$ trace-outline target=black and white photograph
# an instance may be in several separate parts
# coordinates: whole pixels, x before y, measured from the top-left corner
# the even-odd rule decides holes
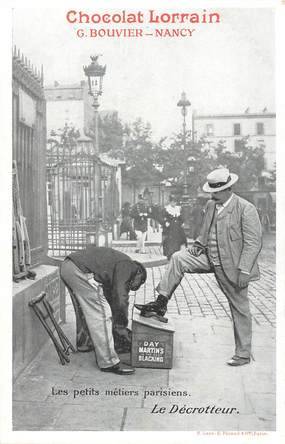
[[[11,9],[10,87],[11,107],[11,260],[12,272],[11,331],[12,432],[20,432],[113,432],[189,432],[188,442],[203,442],[203,438],[269,443],[278,432],[277,364],[276,328],[284,322],[276,313],[276,129],[276,13],[284,7],[272,4],[252,7],[193,1],[187,5],[137,4],[113,7],[92,2],[51,7],[47,5]]]

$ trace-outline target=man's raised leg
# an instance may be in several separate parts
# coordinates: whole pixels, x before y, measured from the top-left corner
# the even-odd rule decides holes
[[[159,293],[158,298],[154,301],[144,305],[135,304],[135,307],[141,310],[141,315],[149,317],[156,316],[163,317],[167,310],[167,304],[173,293],[179,284],[185,273],[205,273],[213,271],[207,257],[203,252],[201,255],[197,256],[192,255],[186,248],[173,254],[162,278],[156,289]]]

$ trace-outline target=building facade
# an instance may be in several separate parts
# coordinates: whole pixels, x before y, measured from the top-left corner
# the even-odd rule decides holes
[[[82,135],[84,134],[84,130],[91,124],[94,113],[91,97],[88,93],[88,84],[84,81],[79,82],[81,83],[62,85],[55,81],[53,85],[45,86],[45,96],[47,104],[47,134],[49,135],[51,130],[55,130],[62,128],[66,125],[74,127],[79,130]]]
[[[51,305],[57,320],[65,320],[65,301],[64,292],[60,292],[60,280],[58,266],[46,265],[48,248],[46,194],[46,105],[43,86],[43,72],[35,68],[20,51],[14,48],[12,62],[12,125],[13,159],[13,239],[12,247],[13,255],[13,358],[13,376],[16,378],[42,348],[48,337],[41,324],[28,305],[31,300],[44,292],[48,301]],[[27,269],[33,273],[33,278],[26,273]]]
[[[93,220],[101,224],[113,226],[113,236],[116,237],[116,222],[122,198],[121,187],[121,162],[111,159],[104,153],[95,153],[95,149],[92,128],[94,124],[94,108],[92,104],[92,99],[88,92],[88,86],[85,81],[75,84],[61,85],[56,81],[54,85],[45,87],[45,96],[47,104],[47,132],[49,137],[52,131],[59,133],[65,126],[79,130],[80,136],[71,150],[61,148],[50,141],[58,136],[50,137],[47,150],[48,154],[48,204],[49,227],[50,237],[49,248],[55,254],[61,254],[70,250],[84,246],[90,223]],[[100,117],[117,115],[117,111],[100,111]],[[61,168],[56,160],[59,155],[65,167]],[[64,227],[64,235],[61,243],[62,227]],[[73,241],[76,236],[77,242]],[[91,138],[86,135],[90,134]]]
[[[248,108],[244,113],[236,114],[200,114],[194,111],[192,118],[193,130],[197,139],[203,137],[209,146],[216,145],[221,141],[223,141],[227,149],[232,152],[238,152],[241,139],[249,136],[248,143],[255,147],[260,146],[264,146],[266,169],[270,171],[274,170],[276,161],[275,150],[276,128],[275,130],[276,113],[268,112],[266,108],[260,113],[251,113]]]

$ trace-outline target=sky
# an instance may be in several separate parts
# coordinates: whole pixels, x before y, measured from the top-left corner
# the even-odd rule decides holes
[[[68,9],[23,9],[15,8],[13,16],[13,42],[35,66],[40,67],[43,63],[45,85],[52,84],[56,81],[60,83],[77,83],[85,78],[82,66],[90,63],[89,56],[95,53],[103,54],[99,62],[107,65],[103,88],[103,94],[100,100],[100,109],[116,109],[123,120],[132,121],[139,117],[151,123],[155,139],[181,130],[182,117],[177,104],[183,90],[192,104],[186,120],[190,128],[191,112],[195,109],[199,113],[240,113],[249,107],[251,112],[260,112],[265,106],[270,111],[275,111],[274,72],[274,14],[271,8],[246,9],[242,8],[214,8],[221,14],[221,24],[196,24],[170,25],[174,28],[196,28],[192,37],[168,38],[145,37],[141,38],[77,38],[75,31],[80,25],[69,24],[65,17]],[[202,8],[190,8],[190,12],[201,12]],[[89,26],[95,28],[107,27],[101,24]],[[85,11],[98,12],[95,8]]]

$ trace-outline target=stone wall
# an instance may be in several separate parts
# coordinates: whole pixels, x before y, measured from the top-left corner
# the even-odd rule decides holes
[[[47,333],[33,311],[28,304],[30,300],[36,297],[43,291],[47,293],[47,299],[53,307],[55,318],[59,321],[65,321],[65,293],[63,288],[60,284],[59,268],[55,266],[45,265],[41,265],[33,269],[36,273],[36,280],[30,280],[27,279],[13,284],[13,317],[12,321],[13,335],[13,377],[17,377],[21,371],[25,368],[41,349],[48,338]],[[57,356],[55,352],[55,360]]]

